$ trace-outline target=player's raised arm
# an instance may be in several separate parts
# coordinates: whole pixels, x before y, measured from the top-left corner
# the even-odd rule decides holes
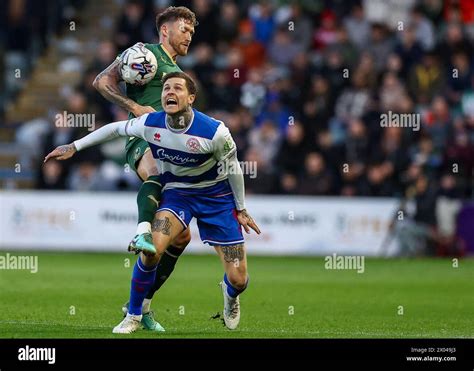
[[[93,82],[93,86],[97,89],[104,98],[130,112],[136,117],[138,117],[146,113],[155,112],[154,108],[150,106],[142,106],[137,103],[122,93],[120,89],[119,84],[122,79],[119,70],[120,62],[118,58],[104,70],[98,74]]]
[[[65,160],[72,157],[76,152],[92,146],[100,144],[104,142],[109,141],[121,136],[133,136],[145,139],[144,134],[145,122],[148,116],[148,113],[137,118],[124,121],[120,121],[108,124],[98,129],[84,137],[69,144],[60,146],[56,148],[45,157],[44,163],[50,159]]]
[[[246,210],[245,205],[245,190],[244,179],[242,171],[236,155],[236,145],[228,129],[225,125],[221,124],[218,129],[216,134],[215,151],[215,157],[220,162],[224,162],[224,169],[231,169],[228,172],[228,180],[232,190],[237,210],[237,218],[239,222],[243,227],[246,233],[250,233],[250,228],[254,230],[257,234],[261,234],[259,227]]]

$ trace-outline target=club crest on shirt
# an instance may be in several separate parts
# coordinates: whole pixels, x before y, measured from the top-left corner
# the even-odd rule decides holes
[[[189,138],[186,143],[186,147],[192,152],[199,152],[200,148],[200,146],[199,141],[195,138]]]
[[[159,142],[161,139],[161,134],[159,133],[155,133],[153,137],[154,140]]]

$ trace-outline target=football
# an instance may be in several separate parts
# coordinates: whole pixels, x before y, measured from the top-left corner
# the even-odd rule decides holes
[[[123,52],[120,57],[120,74],[122,78],[126,83],[134,85],[144,85],[151,81],[155,76],[157,69],[157,61],[155,55],[148,49],[147,49],[143,43],[137,43]]]

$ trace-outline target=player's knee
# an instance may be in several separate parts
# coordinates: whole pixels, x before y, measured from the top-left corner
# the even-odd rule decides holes
[[[142,261],[145,265],[146,266],[150,267],[151,266],[155,266],[158,264],[161,255],[157,253],[153,255],[146,255],[142,253],[141,252],[142,257]]]
[[[247,274],[231,274],[227,276],[230,283],[233,287],[241,292],[245,290],[247,288],[248,284],[248,278]]]
[[[158,169],[151,153],[151,151],[146,151],[145,153],[139,161],[137,165],[137,169],[143,180],[145,180],[149,178],[147,177],[159,175]]]
[[[169,246],[163,240],[158,237],[157,237],[155,233],[153,233],[152,236],[153,240],[153,244],[155,248],[156,252],[156,253],[154,256],[159,260],[161,256],[167,248]]]
[[[172,245],[180,249],[183,249],[190,243],[191,239],[191,234],[189,228],[188,228],[177,236],[174,240]]]

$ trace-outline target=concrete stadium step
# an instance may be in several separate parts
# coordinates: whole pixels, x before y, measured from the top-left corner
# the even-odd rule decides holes
[[[34,177],[26,178],[17,178],[19,179],[11,178],[3,178],[3,180],[0,176],[0,189],[30,189],[34,188],[35,182],[35,181]]]
[[[15,129],[13,128],[1,127],[0,130],[0,141],[3,142],[10,142],[14,141],[15,137]]]
[[[16,153],[10,154],[2,153],[4,154],[0,154],[0,167],[10,169],[14,171],[16,165],[19,163],[17,154]]]

